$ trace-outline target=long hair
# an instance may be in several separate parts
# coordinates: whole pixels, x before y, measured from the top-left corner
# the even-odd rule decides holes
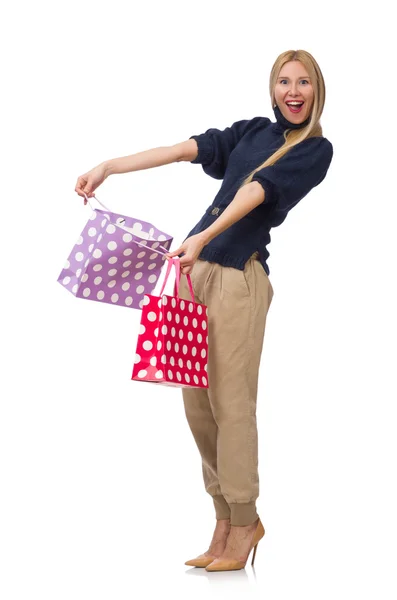
[[[322,114],[325,102],[325,82],[320,67],[314,58],[309,52],[302,50],[289,50],[279,55],[272,68],[270,75],[269,87],[272,106],[276,106],[275,97],[275,86],[280,72],[284,64],[290,61],[300,61],[305,67],[311,80],[313,88],[313,103],[310,118],[308,125],[300,129],[287,129],[284,133],[285,142],[282,146],[246,177],[241,186],[250,183],[254,174],[265,167],[272,165],[285,155],[291,148],[308,138],[318,136],[322,136],[322,129],[320,123],[320,118]]]

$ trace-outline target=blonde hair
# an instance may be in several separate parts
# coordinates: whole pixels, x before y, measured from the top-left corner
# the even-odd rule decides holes
[[[285,63],[292,61],[300,61],[305,67],[311,80],[313,88],[313,103],[310,118],[308,125],[300,129],[287,129],[284,133],[285,143],[265,161],[249,174],[243,182],[242,186],[250,183],[254,174],[258,171],[277,162],[281,158],[293,147],[309,137],[322,136],[322,129],[320,123],[320,118],[323,111],[325,100],[325,85],[323,76],[320,67],[314,58],[309,52],[302,50],[289,50],[279,55],[274,64],[271,71],[269,85],[272,106],[276,106],[275,97],[275,86],[280,72]]]

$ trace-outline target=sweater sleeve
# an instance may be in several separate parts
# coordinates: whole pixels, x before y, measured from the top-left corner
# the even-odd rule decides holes
[[[223,130],[212,128],[201,134],[192,136],[188,139],[195,139],[198,146],[198,156],[190,163],[197,164],[201,164],[205,173],[216,179],[223,179],[225,174],[229,158],[231,153],[245,134],[258,123],[264,120],[271,124],[270,120],[264,117],[256,117],[249,120],[243,120],[237,121],[230,126]]]
[[[295,146],[273,165],[261,169],[254,175],[252,180],[260,183],[265,191],[265,204],[275,204],[275,210],[285,214],[303,198],[308,194],[311,189],[321,183],[325,177],[333,157],[333,146],[326,137],[313,137],[305,140]]]

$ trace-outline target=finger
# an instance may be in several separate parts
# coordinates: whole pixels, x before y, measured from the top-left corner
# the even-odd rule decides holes
[[[167,260],[170,261],[174,258],[175,257],[173,257],[169,254],[165,254],[167,255],[164,255]]]
[[[193,264],[193,262],[191,258],[189,256],[185,255],[181,258],[180,259],[180,268],[182,269],[187,267]]]
[[[84,193],[78,188],[76,186],[75,191],[80,197],[81,197],[85,199]]]
[[[84,197],[84,192],[83,194],[82,188],[76,185],[75,190],[75,191],[79,196]]]
[[[183,247],[182,246],[176,250],[171,252],[167,254],[169,257],[173,258],[177,256],[183,251]]]
[[[84,176],[79,176],[76,183],[75,189],[78,193],[79,191],[81,196],[83,192],[83,188],[87,185],[88,181]]]
[[[182,251],[183,250],[179,249],[174,251],[170,253],[169,252],[169,256],[172,258],[177,257]]]
[[[181,270],[182,274],[186,275],[191,273],[193,266],[194,265],[187,265],[181,268]]]
[[[81,176],[83,177],[79,178],[79,183],[78,187],[80,188],[82,192],[88,195],[92,192],[93,185],[92,184],[92,180],[90,180],[90,177],[85,178],[87,177]]]
[[[76,186],[75,190],[81,198],[82,196],[84,200],[84,204],[87,204],[87,200],[86,196],[82,190]]]
[[[187,253],[188,254],[184,254],[180,259],[180,264],[181,268],[184,267],[186,267],[193,264],[194,262],[193,257]]]

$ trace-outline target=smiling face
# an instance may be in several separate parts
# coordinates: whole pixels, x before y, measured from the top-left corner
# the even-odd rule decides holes
[[[289,61],[282,66],[275,87],[275,101],[284,117],[294,124],[299,124],[306,120],[310,114],[313,103],[314,94],[311,80],[304,65],[299,61]],[[289,104],[296,102],[300,105]]]

